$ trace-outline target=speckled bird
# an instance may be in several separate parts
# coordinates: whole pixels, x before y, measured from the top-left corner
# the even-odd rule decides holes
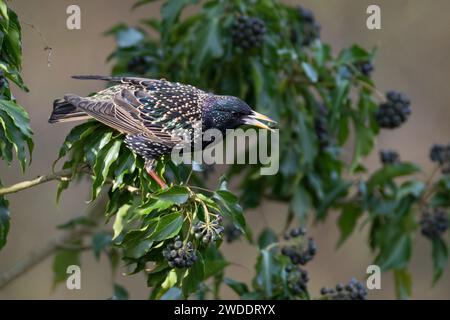
[[[168,81],[163,79],[159,80],[130,77],[74,76],[75,79],[85,79],[109,81],[117,84],[88,97],[83,97],[73,94],[66,94],[63,99],[58,99],[54,101],[52,113],[49,120],[50,123],[64,122],[82,120],[93,118],[102,123],[119,131],[125,135],[125,143],[131,150],[145,159],[147,172],[163,188],[165,184],[153,169],[154,160],[170,152],[181,141],[181,137],[187,137],[194,141],[196,132],[204,132],[209,129],[219,129],[224,135],[227,129],[234,129],[242,125],[252,125],[257,127],[271,130],[271,128],[258,120],[273,122],[270,118],[254,111],[243,101],[237,97],[216,95],[201,90],[193,86]]]

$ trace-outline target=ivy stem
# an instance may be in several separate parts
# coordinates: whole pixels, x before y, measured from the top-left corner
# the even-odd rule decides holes
[[[188,186],[189,188],[194,189],[195,189],[211,193],[213,193],[216,191],[209,189],[205,188],[196,186]]]
[[[210,218],[209,216],[210,214],[208,209],[204,202],[200,200],[202,206],[205,212],[206,227],[207,225],[209,228],[210,222]]]
[[[431,187],[431,185],[435,176],[440,169],[440,167],[438,164],[433,170],[425,182],[425,186],[424,191],[418,202],[420,207],[423,209],[426,205],[426,202],[431,195],[433,194],[434,190],[435,189]]]
[[[377,89],[373,86],[363,81],[358,79],[357,82],[357,83],[366,88],[370,90],[374,93],[379,97],[380,101],[384,101],[385,100],[385,96]]]
[[[278,247],[283,243],[279,242],[276,242],[272,243],[264,248],[262,249],[268,251],[274,248]]]
[[[187,178],[184,184],[187,185],[189,182],[193,172],[193,171],[192,167]]]

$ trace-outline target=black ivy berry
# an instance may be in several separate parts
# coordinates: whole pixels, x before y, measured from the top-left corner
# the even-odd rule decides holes
[[[440,144],[436,144],[432,146],[430,153],[430,157],[433,162],[438,162],[436,163],[442,164],[445,162],[449,161],[450,154],[450,150],[449,146],[442,145]]]
[[[383,165],[399,163],[400,162],[400,158],[398,153],[396,151],[392,150],[381,150],[380,153],[380,159]]]
[[[366,61],[364,62],[360,62],[355,64],[355,66],[364,76],[369,77],[374,70],[374,67],[371,61]]]
[[[7,81],[3,73],[4,72],[0,70],[0,89],[4,89],[2,88],[6,87]]]
[[[163,257],[167,260],[170,267],[181,268],[188,268],[193,265],[197,258],[195,249],[192,242],[188,241],[185,245],[180,239],[178,235],[174,242],[168,245],[163,251]]]
[[[229,243],[230,243],[240,238],[242,234],[242,233],[239,228],[237,228],[234,224],[230,223],[225,226],[225,228],[224,233],[226,241]]]
[[[294,31],[291,32],[291,39],[293,43],[298,43],[300,38],[301,40],[300,46],[309,46],[314,39],[320,38],[320,33],[321,27],[316,21],[313,12],[309,9],[300,6],[296,9],[298,14],[301,28],[300,29],[300,34]]]
[[[421,232],[424,236],[430,239],[434,239],[439,238],[442,234],[446,232],[449,226],[449,218],[447,213],[445,209],[441,208],[437,208],[424,211],[420,220]]]
[[[200,221],[196,223],[192,229],[196,239],[200,240],[206,244],[221,239],[222,235],[224,231],[224,228],[221,223],[223,219],[219,214],[216,218],[211,221],[207,222]]]
[[[324,299],[335,300],[367,300],[367,290],[362,283],[353,278],[347,285],[339,284],[336,285],[335,288],[329,288],[323,287],[320,291],[320,293]]]
[[[240,16],[234,20],[232,26],[232,37],[234,45],[244,50],[261,47],[263,42],[266,29],[264,22],[258,18],[245,16]]]
[[[430,159],[434,162],[438,163],[441,166],[443,175],[444,174],[450,174],[450,145],[446,145],[436,144],[432,146],[430,153]]]
[[[303,292],[306,292],[307,288],[307,284],[309,280],[309,277],[307,271],[297,266],[292,265],[288,265],[285,267],[285,271],[287,275],[287,280],[288,286],[290,290],[294,295],[299,294]]]
[[[387,101],[381,104],[378,109],[375,116],[378,124],[381,128],[386,128],[393,129],[398,127],[406,121],[411,113],[410,101],[405,95],[395,91],[391,91],[386,94]]]
[[[314,120],[314,126],[317,138],[318,138],[319,144],[321,149],[322,149],[326,148],[329,144],[330,142],[330,138],[329,133],[327,127],[327,121],[328,111],[327,107],[323,104],[318,105],[318,110],[317,115]]]
[[[292,264],[297,265],[304,265],[311,260],[312,260],[316,253],[317,249],[316,244],[312,238],[305,239],[307,229],[301,228],[290,230],[290,233],[285,235],[284,239],[290,243],[282,247],[281,252],[284,255],[290,258]]]

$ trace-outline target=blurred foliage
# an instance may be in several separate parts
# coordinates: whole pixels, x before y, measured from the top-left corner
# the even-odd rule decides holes
[[[8,80],[13,82],[22,89],[28,91],[20,76],[22,53],[21,28],[16,13],[7,7],[6,3],[2,0],[0,3],[0,159],[5,161],[9,165],[13,160],[13,155],[15,153],[23,171],[28,163],[27,155],[27,148],[29,151],[31,161],[31,153],[33,148],[32,133],[29,124],[29,118],[25,109],[16,102],[11,92]],[[6,243],[6,239],[9,229],[10,216],[9,218],[8,201],[2,196],[0,196],[0,250]],[[2,186],[0,177],[0,187]]]

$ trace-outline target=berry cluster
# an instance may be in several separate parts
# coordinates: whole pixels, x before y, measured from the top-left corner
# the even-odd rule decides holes
[[[285,267],[285,271],[287,274],[287,279],[288,285],[293,294],[299,294],[306,291],[309,278],[307,271],[300,268],[300,267],[292,265],[288,265]]]
[[[364,76],[369,77],[374,70],[374,66],[371,61],[366,61],[364,62],[360,62],[355,64],[355,66],[359,72],[364,75]]]
[[[236,240],[241,237],[242,233],[239,228],[237,228],[234,224],[230,223],[225,226],[225,228],[224,233],[226,241],[229,243],[230,243]]]
[[[128,62],[127,66],[127,70],[133,74],[142,75],[146,74],[150,66],[151,58],[147,56],[136,56],[131,58]]]
[[[313,239],[309,238],[305,241],[306,232],[306,228],[298,228],[290,230],[290,233],[285,235],[284,239],[290,243],[282,248],[281,253],[285,256],[290,258],[292,264],[297,265],[304,265],[311,260],[312,260],[315,255],[317,250],[316,245]]]
[[[299,6],[297,9],[298,15],[300,19],[301,27],[301,46],[309,46],[312,42],[314,40],[320,37],[320,33],[321,27],[316,21],[313,12],[309,9]],[[298,36],[296,33],[292,33],[291,40],[296,44],[298,40]]]
[[[411,114],[410,101],[405,95],[395,91],[391,91],[386,94],[387,101],[381,104],[375,115],[378,125],[382,128],[387,128],[392,129],[398,127],[405,122],[410,114]]]
[[[327,107],[323,104],[318,105],[318,114],[314,121],[314,126],[317,138],[318,138],[320,147],[321,149],[325,148],[329,145],[330,141],[330,138],[329,133],[327,127],[327,121],[328,111]]]
[[[193,226],[192,231],[194,234],[196,239],[201,239],[202,242],[206,244],[217,240],[221,238],[225,228],[221,224],[222,220],[223,220],[222,216],[218,215],[215,219],[209,222],[205,222],[201,221],[198,222]]]
[[[179,236],[177,236],[174,242],[168,245],[162,252],[165,259],[167,260],[170,267],[181,268],[188,268],[192,266],[197,259],[196,252],[194,248],[193,243],[189,241],[185,244],[181,241]]]
[[[380,153],[380,159],[383,165],[399,163],[400,162],[400,158],[399,153],[393,150],[381,150]]]
[[[263,21],[254,17],[240,16],[235,19],[232,25],[232,37],[234,45],[244,50],[261,47],[263,42],[266,31],[265,25]]]
[[[421,233],[427,238],[432,239],[439,238],[442,234],[446,232],[449,227],[449,218],[447,212],[442,208],[436,208],[431,211],[427,211],[423,212],[420,222],[421,229]]]
[[[0,90],[4,88],[5,86],[6,88],[7,81],[4,75],[2,70],[0,70]]]
[[[367,300],[367,291],[362,283],[353,278],[347,285],[339,284],[336,285],[335,288],[325,288],[327,287],[322,288],[320,292],[323,298],[330,300]]]
[[[450,174],[450,145],[445,145],[435,144],[431,149],[430,153],[430,157],[432,161],[438,163],[442,168],[442,173],[445,174]]]

